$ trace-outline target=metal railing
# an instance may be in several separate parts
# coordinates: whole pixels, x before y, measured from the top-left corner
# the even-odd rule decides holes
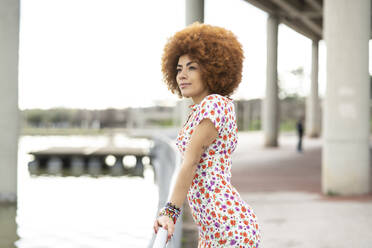
[[[155,144],[151,150],[151,154],[153,155],[153,164],[155,171],[155,182],[158,186],[159,190],[159,200],[157,214],[161,208],[165,206],[170,197],[171,189],[174,185],[175,181],[176,173],[180,166],[181,160],[173,140],[172,140],[166,136],[160,135],[152,135],[152,139],[154,140]],[[182,216],[183,212],[181,208],[181,213],[176,223],[174,233],[172,238],[166,245],[167,235],[167,230],[160,228],[157,234],[154,233],[147,248],[181,248],[182,228],[183,223],[182,220]],[[154,215],[154,222],[156,218]]]

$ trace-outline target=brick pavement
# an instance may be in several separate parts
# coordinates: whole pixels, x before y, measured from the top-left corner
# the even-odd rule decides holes
[[[282,135],[279,140],[280,148],[264,148],[261,144],[263,137],[261,132],[251,133],[241,132],[239,138],[238,147],[233,156],[232,183],[247,203],[252,206],[258,217],[261,227],[263,239],[262,243],[264,248],[277,247],[354,247],[368,248],[372,247],[372,193],[359,196],[329,196],[321,193],[321,139],[304,139],[304,152],[300,154],[295,151],[296,145],[296,136],[289,134]]]
[[[300,154],[295,151],[297,138],[291,133],[281,134],[278,148],[266,148],[262,146],[263,136],[262,132],[239,132],[238,146],[232,157],[232,184],[243,198],[255,211],[261,226],[262,238],[262,247],[267,248],[295,247],[340,248],[345,247],[372,248],[372,193],[360,196],[332,196],[324,195],[321,191],[321,139],[304,139],[304,152]],[[184,229],[184,248],[197,247],[197,231],[196,226],[189,217]]]

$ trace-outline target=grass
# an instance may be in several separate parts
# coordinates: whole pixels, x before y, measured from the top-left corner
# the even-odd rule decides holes
[[[281,121],[280,123],[279,130],[282,131],[295,131],[296,129],[296,121],[294,120],[287,120],[285,121]],[[261,130],[261,121],[259,120],[254,120],[250,123],[249,127],[249,131],[254,131]]]
[[[74,128],[36,128],[29,127],[21,129],[20,135],[101,135],[106,133],[108,129],[94,129]]]
[[[327,193],[328,196],[337,196],[340,194],[338,193],[337,193],[331,190],[328,190]]]
[[[294,120],[285,120],[287,121],[283,121],[280,123],[280,127],[279,130],[282,131],[294,131],[296,128],[296,121]]]

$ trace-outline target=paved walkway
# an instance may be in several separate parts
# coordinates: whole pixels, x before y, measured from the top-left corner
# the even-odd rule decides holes
[[[232,183],[247,203],[252,206],[260,222],[264,248],[298,247],[337,248],[347,247],[368,248],[372,247],[372,193],[364,196],[345,197],[337,196],[326,196],[321,193],[321,139],[304,139],[304,152],[300,154],[296,152],[296,137],[292,134],[281,135],[279,139],[280,147],[267,149],[262,146],[263,136],[262,132],[239,132],[238,146],[233,155]]]

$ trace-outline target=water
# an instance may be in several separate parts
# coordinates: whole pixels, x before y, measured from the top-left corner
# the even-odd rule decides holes
[[[153,170],[148,166],[145,170],[145,178],[135,177],[114,177],[104,176],[97,178],[86,176],[78,177],[30,176],[28,171],[27,164],[32,158],[26,153],[32,150],[44,149],[53,146],[66,146],[101,145],[107,143],[107,138],[103,136],[22,136],[19,141],[18,166],[18,206],[0,206],[0,237],[7,239],[9,243],[15,242],[13,247],[26,248],[97,248],[108,247],[113,248],[134,247],[146,247],[153,233],[152,227],[157,208],[158,196],[158,189],[154,182]]]

